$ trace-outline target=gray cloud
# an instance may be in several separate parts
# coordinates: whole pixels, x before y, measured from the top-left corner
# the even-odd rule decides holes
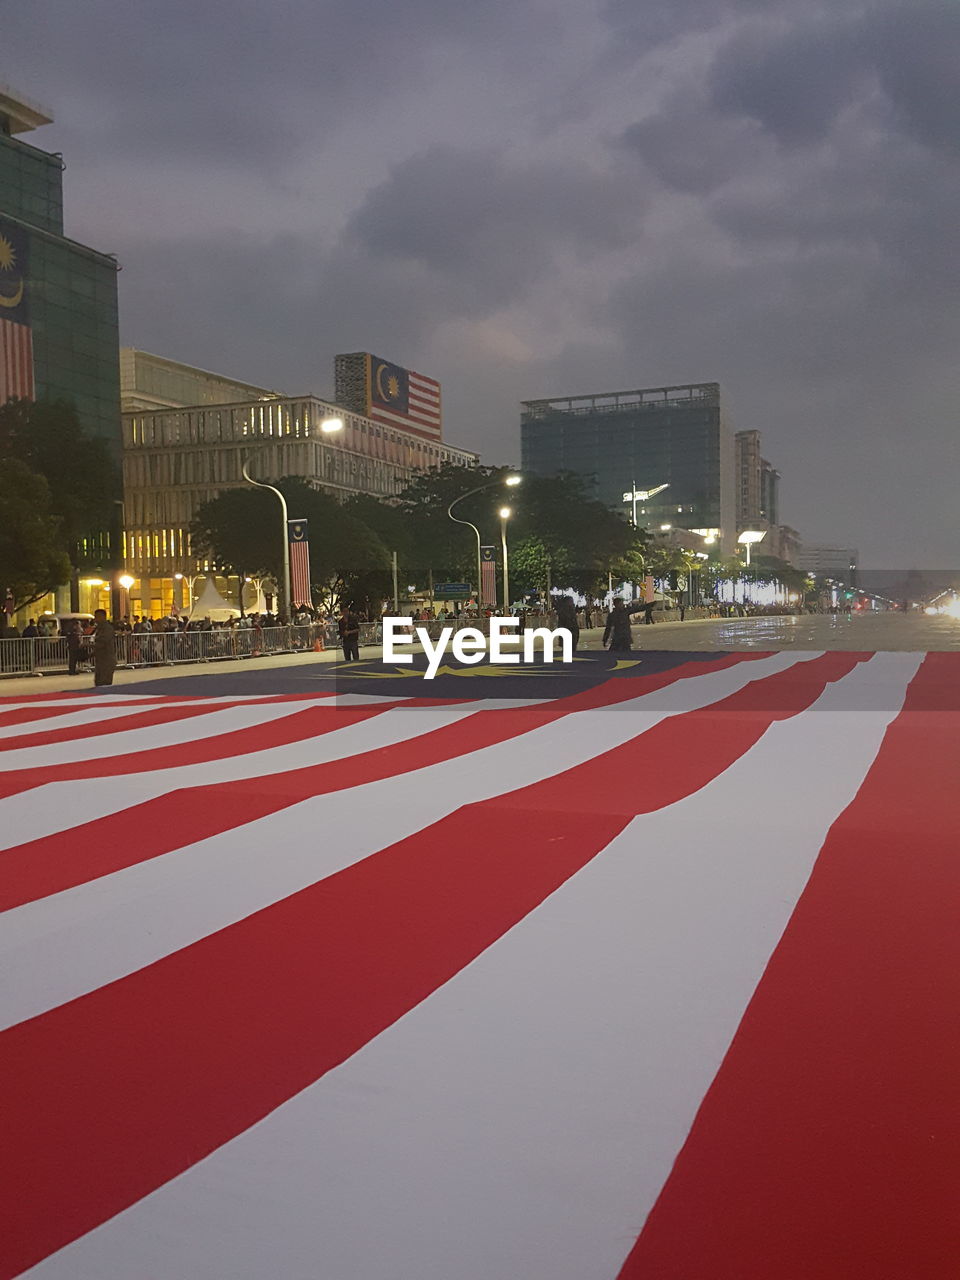
[[[438,0],[222,0],[212,4],[39,0],[4,13],[4,78],[55,108],[59,123],[30,140],[66,152],[68,231],[120,255],[123,340],[289,392],[330,393],[335,352],[367,348],[442,379],[449,439],[481,449],[490,462],[517,460],[520,398],[718,378],[729,395],[736,426],[760,428],[766,452],[783,470],[786,518],[813,539],[849,538],[872,564],[946,563],[955,559],[956,434],[960,177],[953,103],[960,11],[944,0],[601,0],[595,12],[578,0],[488,0],[471,6]]]

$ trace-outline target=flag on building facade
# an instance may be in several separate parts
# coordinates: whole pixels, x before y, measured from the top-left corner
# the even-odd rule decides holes
[[[402,427],[439,440],[442,435],[441,389],[440,382],[367,354],[368,417],[385,425]]]
[[[0,912],[0,1200],[9,1209],[0,1238],[0,1279],[63,1280],[315,1280],[955,1280],[960,968],[955,788],[960,759],[960,653],[756,652],[580,657],[557,677],[575,692],[543,698],[537,674],[502,668],[512,701],[471,667],[383,698],[376,677],[357,695],[262,692],[220,697],[126,692],[0,696]]]
[[[492,546],[481,547],[481,559],[480,570],[481,574],[480,595],[480,605],[497,604],[496,570],[497,566],[496,553],[496,548]]]
[[[0,220],[0,405],[14,398],[33,399],[35,393],[32,333],[29,314],[29,243],[26,230],[7,220]]]
[[[290,555],[291,599],[290,603],[292,608],[298,605],[312,605],[309,551],[308,521],[300,519],[290,519],[288,523],[289,549]]]

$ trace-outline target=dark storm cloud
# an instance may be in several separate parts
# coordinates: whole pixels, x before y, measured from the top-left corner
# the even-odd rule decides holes
[[[48,79],[47,97],[59,97],[70,87],[97,97],[103,112],[101,142],[106,148],[136,151],[145,165],[155,157],[182,156],[276,168],[288,155],[299,153],[343,124],[345,118],[433,76],[432,62],[453,47],[483,51],[506,36],[521,44],[538,22],[537,13],[506,0],[487,0],[479,6],[440,0],[236,0],[161,0],[84,0],[39,0],[4,14],[4,38],[21,51],[31,78],[47,80],[43,69],[57,66],[56,76]],[[549,32],[549,15],[539,18]]]
[[[765,451],[784,473],[785,516],[812,540],[850,539],[873,564],[955,560],[954,478],[960,469],[956,440],[960,183],[954,80],[960,57],[960,8],[951,0],[694,0],[477,0],[229,0],[200,4],[183,0],[39,0],[5,9],[1,78],[54,107],[59,123],[29,139],[66,153],[69,232],[120,255],[122,339],[169,356],[291,392],[330,393],[336,351],[369,349],[442,379],[448,436],[496,461],[517,460],[518,399],[719,378],[732,405],[734,425],[761,429]]]
[[[407,264],[424,269],[434,277],[433,281],[466,315],[510,303],[555,262],[558,251],[565,249],[579,255],[625,247],[637,237],[642,213],[642,199],[636,179],[589,172],[583,168],[534,162],[514,167],[493,149],[458,151],[445,146],[414,157],[395,170],[386,182],[372,191],[349,225],[346,241],[359,251],[400,267]]]

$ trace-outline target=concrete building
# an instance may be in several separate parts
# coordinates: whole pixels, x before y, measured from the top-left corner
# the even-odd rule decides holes
[[[638,506],[637,523],[654,527],[670,524],[714,534],[725,556],[733,553],[736,536],[737,496],[736,454],[718,383],[703,383],[523,402],[521,423],[522,469],[547,476],[563,470],[576,472],[587,480],[594,496],[609,506],[631,515],[631,504],[625,503],[623,493],[666,488]]]
[[[361,493],[388,499],[401,491],[416,472],[447,463],[477,465],[479,455],[418,433],[377,422],[313,395],[290,397],[136,351],[125,359],[125,403],[151,396],[172,400],[178,385],[189,398],[224,388],[248,393],[241,399],[216,404],[203,397],[199,403],[128,409],[123,415],[125,567],[136,583],[130,590],[131,610],[158,617],[179,601],[179,573],[188,579],[206,572],[206,566],[191,552],[188,529],[200,506],[228,488],[247,487],[241,471],[247,459],[257,479],[272,480],[294,475],[337,497]],[[344,429],[327,435],[320,424],[334,418],[342,420]]]
[[[738,431],[735,436],[737,487],[737,530],[759,528],[762,516],[761,482],[762,462],[760,451],[760,432],[755,430]]]
[[[120,348],[120,386],[123,412],[192,406],[219,405],[277,398],[281,392],[234,380],[130,347]]]
[[[779,497],[780,473],[766,459],[760,458],[760,517],[773,527],[780,524],[780,504]]]
[[[798,554],[798,566],[806,572],[833,579],[852,587],[858,587],[858,553],[856,549],[825,544],[815,544],[803,543]]]

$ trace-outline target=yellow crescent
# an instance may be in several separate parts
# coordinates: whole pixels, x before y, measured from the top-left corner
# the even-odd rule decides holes
[[[385,363],[381,363],[378,367],[375,375],[376,387],[381,401],[388,402],[390,398],[389,394],[384,391],[382,383],[382,374],[386,367]]]
[[[22,300],[24,292],[24,281],[22,277],[19,283],[19,287],[14,295],[8,296],[0,293],[0,306],[8,308],[14,308],[18,306]]]

